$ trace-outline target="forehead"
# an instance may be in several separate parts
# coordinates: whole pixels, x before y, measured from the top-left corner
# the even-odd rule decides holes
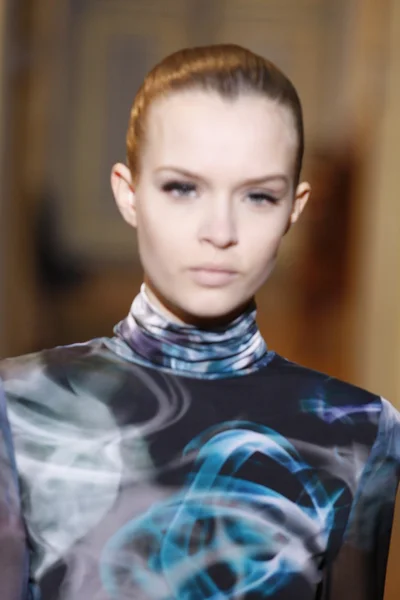
[[[288,109],[274,101],[258,95],[242,95],[235,99],[225,99],[214,93],[199,91],[175,92],[153,103],[147,116],[146,129],[146,142],[143,154],[144,161],[148,161],[156,167],[165,164],[193,169],[215,170],[219,168],[252,170],[256,172],[277,170],[289,172],[293,166],[297,145],[297,138],[292,115]]]

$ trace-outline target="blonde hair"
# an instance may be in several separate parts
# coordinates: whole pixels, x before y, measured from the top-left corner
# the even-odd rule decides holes
[[[137,179],[140,169],[139,162],[141,146],[145,138],[146,115],[152,102],[175,91],[197,90],[212,91],[227,99],[234,99],[243,93],[253,93],[262,95],[288,108],[293,116],[298,142],[294,176],[296,185],[300,176],[304,150],[304,129],[301,103],[294,85],[273,63],[243,47],[231,44],[222,44],[183,49],[168,56],[158,64],[149,72],[137,93],[131,110],[127,134],[127,160],[133,179]]]

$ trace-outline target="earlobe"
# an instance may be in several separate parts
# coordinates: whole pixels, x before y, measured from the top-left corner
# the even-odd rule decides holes
[[[125,165],[121,163],[118,163],[113,166],[111,173],[111,185],[116,204],[122,216],[127,223],[133,227],[136,227],[137,222],[136,217],[135,194],[133,186],[131,174],[129,168]]]

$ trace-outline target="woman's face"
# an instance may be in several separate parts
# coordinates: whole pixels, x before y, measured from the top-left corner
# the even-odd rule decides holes
[[[145,142],[142,150],[140,176],[134,188],[127,167],[115,165],[112,175],[112,184],[118,205],[125,219],[137,229],[140,254],[149,293],[161,309],[177,320],[196,323],[224,320],[242,309],[267,279],[275,264],[279,245],[290,224],[296,220],[309,196],[309,184],[302,184],[293,190],[293,176],[297,145],[297,138],[290,111],[276,103],[255,95],[244,95],[234,100],[226,100],[213,93],[197,91],[175,93],[152,104],[147,117]]]

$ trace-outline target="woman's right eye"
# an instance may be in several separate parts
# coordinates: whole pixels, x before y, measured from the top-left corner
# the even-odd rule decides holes
[[[165,183],[162,187],[163,191],[172,195],[176,197],[186,197],[188,196],[193,197],[196,193],[196,187],[193,183],[174,181]]]
[[[196,191],[196,187],[193,183],[178,181],[172,181],[165,183],[162,187],[163,191],[167,193],[171,194],[176,197],[187,196],[192,195]]]

